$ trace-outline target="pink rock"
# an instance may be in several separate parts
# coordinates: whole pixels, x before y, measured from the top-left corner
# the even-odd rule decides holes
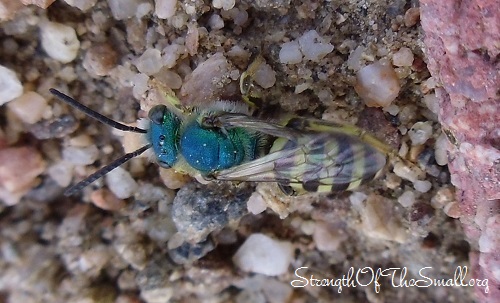
[[[450,142],[449,159],[449,168],[452,175],[452,181],[455,186],[464,230],[474,251],[470,255],[474,278],[489,279],[489,293],[485,292],[484,287],[476,286],[477,302],[497,302],[500,295],[500,234],[488,232],[491,228],[490,218],[500,215],[500,132],[498,114],[500,110],[500,98],[498,94],[500,87],[499,67],[496,59],[500,52],[498,45],[500,34],[498,0],[473,0],[466,3],[456,0],[421,0],[421,21],[425,34],[425,40],[429,71],[444,86],[435,90],[439,103],[439,118]],[[487,251],[478,252],[480,238],[482,248],[488,247]]]
[[[9,191],[14,192],[22,190],[33,185],[35,178],[43,172],[45,168],[45,163],[38,151],[30,147],[13,147],[0,150],[0,185]]]
[[[56,0],[21,0],[21,1],[24,5],[28,5],[32,4],[42,8],[45,9],[52,4]]]
[[[125,201],[115,196],[111,191],[104,189],[99,189],[92,192],[90,197],[93,204],[98,207],[105,210],[113,211],[117,211],[125,207],[126,205]]]

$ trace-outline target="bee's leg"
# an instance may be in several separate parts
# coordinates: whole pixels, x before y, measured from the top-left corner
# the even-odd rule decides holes
[[[241,74],[240,79],[240,90],[242,97],[243,101],[249,105],[253,109],[258,108],[254,101],[261,98],[262,94],[257,88],[254,84],[254,77],[256,73],[259,69],[262,64],[265,63],[265,60],[259,53],[248,67],[246,71]]]
[[[292,186],[283,184],[282,183],[278,183],[278,186],[282,193],[287,196],[297,196],[297,193]]]

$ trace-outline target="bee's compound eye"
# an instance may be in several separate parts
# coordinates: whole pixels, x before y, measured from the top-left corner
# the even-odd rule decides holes
[[[163,124],[164,116],[165,112],[166,114],[167,109],[165,105],[158,105],[156,106],[155,106],[150,110],[148,115],[150,120],[154,123],[159,125]]]

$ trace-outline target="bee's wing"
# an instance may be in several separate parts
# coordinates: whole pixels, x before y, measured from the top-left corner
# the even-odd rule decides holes
[[[249,127],[255,130],[280,137],[274,143],[270,153],[265,156],[238,166],[215,173],[214,177],[219,180],[267,182],[276,182],[287,185],[299,185],[308,191],[334,191],[351,189],[358,186],[365,181],[372,180],[385,165],[387,156],[357,137],[337,131],[328,132],[324,131],[319,132],[309,131],[301,132],[291,128],[261,121],[250,118],[246,123],[238,123],[238,127]]]

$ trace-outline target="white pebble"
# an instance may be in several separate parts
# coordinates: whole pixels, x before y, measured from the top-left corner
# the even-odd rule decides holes
[[[358,211],[364,207],[363,204],[363,203],[367,198],[368,197],[365,193],[359,192],[351,192],[353,193],[349,196],[349,200],[350,202],[357,211],[358,209]]]
[[[151,4],[149,3],[140,3],[137,8],[136,15],[135,15],[137,19],[141,19],[142,18],[151,12],[153,8]]]
[[[425,143],[432,135],[432,123],[430,122],[416,122],[411,128],[408,132],[408,134],[412,142],[412,145],[420,145]]]
[[[167,19],[173,17],[176,11],[177,1],[178,0],[155,0],[155,13],[158,18],[163,19]]]
[[[141,4],[141,1],[137,0],[107,0],[108,4],[112,14],[115,20],[122,20],[130,18],[135,16],[138,9],[139,4]]]
[[[99,152],[96,146],[92,145],[87,147],[79,147],[69,146],[64,148],[62,152],[62,156],[64,160],[71,163],[75,165],[88,165],[93,163],[98,159]]]
[[[441,166],[447,165],[448,163],[448,151],[447,153],[448,147],[448,140],[445,134],[441,133],[439,137],[437,139],[435,143],[435,155],[436,163]]]
[[[232,259],[237,266],[244,271],[257,273],[270,276],[280,275],[286,272],[292,260],[293,251],[293,247],[290,242],[279,241],[262,234],[252,234],[242,245],[235,254]]]
[[[224,27],[224,21],[219,14],[212,14],[209,19],[208,22],[208,24],[212,30],[216,30],[220,29]]]
[[[1,90],[0,99],[0,106],[22,95],[23,91],[23,87],[17,76],[15,72],[1,65],[0,66],[0,92]]]
[[[394,169],[393,170],[396,175],[404,179],[408,180],[412,182],[417,181],[417,173],[411,169],[411,168],[400,162],[399,162],[394,165]]]
[[[427,108],[435,114],[438,115],[440,110],[439,101],[439,100],[435,93],[431,93],[424,95],[423,100],[423,102],[426,104]]]
[[[263,212],[267,209],[267,205],[262,195],[257,192],[254,192],[250,197],[247,203],[247,210],[253,214],[258,214]]]
[[[162,58],[163,60],[163,66],[170,68],[174,67],[176,64],[177,59],[185,52],[185,47],[177,44],[171,44],[164,48],[162,52],[163,54]]]
[[[398,198],[398,202],[404,207],[408,207],[414,204],[415,200],[415,195],[413,191],[406,191]]]
[[[82,11],[86,11],[91,8],[96,4],[97,0],[64,0],[67,4],[71,6],[76,7]]]
[[[262,88],[267,89],[275,85],[276,79],[276,74],[275,72],[269,64],[265,63],[261,64],[255,73],[252,79],[256,82],[255,83],[262,87]]]
[[[279,55],[279,59],[281,63],[286,64],[296,64],[301,62],[303,56],[300,50],[299,42],[295,41],[291,41],[285,43],[281,45],[281,49]]]
[[[61,187],[68,187],[71,182],[72,177],[73,173],[73,165],[65,161],[61,161],[57,163],[48,168],[48,173],[51,178]]]
[[[337,250],[342,242],[347,239],[347,235],[340,230],[332,228],[327,224],[323,222],[318,222],[315,227],[313,237],[315,244],[319,251],[333,251]]]
[[[212,5],[216,8],[220,9],[221,8],[226,11],[232,9],[235,5],[235,0],[213,0],[212,3]]]
[[[348,68],[353,69],[351,70],[357,71],[361,69],[361,58],[365,49],[364,47],[360,45],[361,46],[357,46],[355,50],[350,53],[348,58],[347,63]]]
[[[80,46],[80,42],[77,37],[75,29],[72,28],[63,24],[51,22],[43,22],[41,25],[41,43],[43,48],[50,57],[63,63],[67,63],[73,61],[77,57]]]
[[[162,59],[160,50],[154,49],[147,49],[140,57],[136,59],[135,65],[140,72],[150,76],[159,72],[162,67]]]
[[[143,94],[147,91],[149,78],[150,77],[145,74],[141,73],[135,75],[132,79],[133,87],[133,94],[135,98],[139,100],[141,99]]]
[[[401,67],[406,66],[410,66],[412,65],[414,60],[414,56],[412,52],[409,48],[405,47],[403,47],[397,51],[393,56],[393,65]]]
[[[117,167],[117,168],[108,173],[105,178],[108,187],[117,197],[121,199],[125,199],[130,197],[136,192],[138,188],[138,184],[136,182],[129,173],[121,167]]]
[[[302,36],[298,38],[299,45],[302,52],[304,56],[304,59],[313,61],[317,62],[324,57],[329,53],[333,51],[334,47],[332,44],[328,43],[314,30],[310,30],[302,35]]]
[[[42,117],[47,107],[47,103],[46,99],[42,96],[35,92],[30,91],[8,103],[8,108],[14,112],[22,121],[29,124],[33,124],[39,121]]]
[[[426,180],[422,181],[421,180],[417,180],[413,182],[413,183],[415,190],[424,193],[428,192],[431,188],[432,187],[432,183],[431,182]]]
[[[367,106],[376,107],[387,107],[395,100],[399,93],[400,89],[399,81],[396,73],[392,67],[386,62],[379,61],[362,68],[357,74],[356,80],[355,89],[359,96],[363,99]]]

